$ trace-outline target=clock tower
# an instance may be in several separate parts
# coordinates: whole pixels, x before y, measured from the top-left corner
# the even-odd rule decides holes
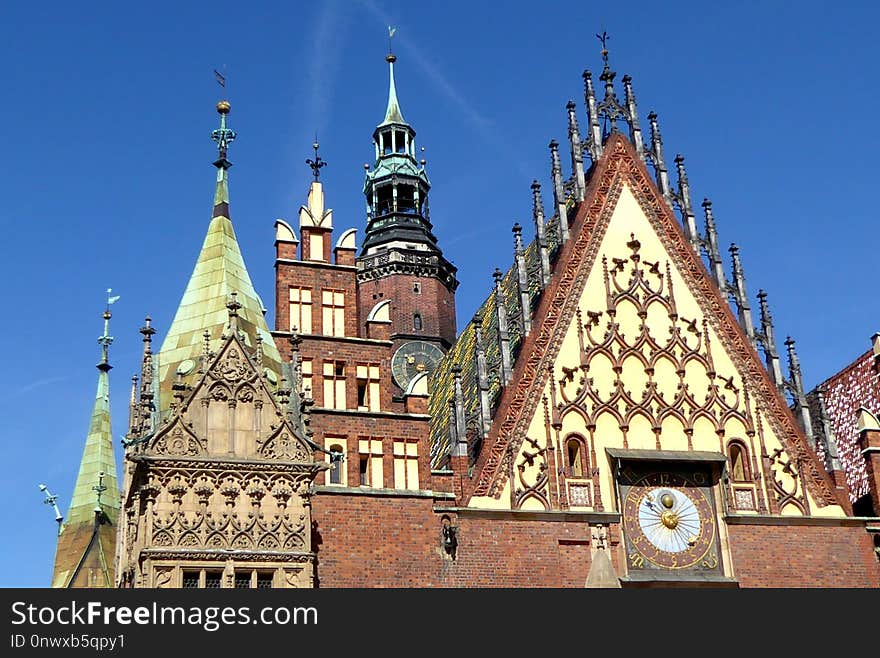
[[[428,199],[430,184],[423,159],[417,159],[416,131],[404,120],[397,97],[394,75],[395,54],[386,55],[390,77],[388,101],[385,117],[373,133],[375,160],[372,166],[366,165],[364,192],[366,198],[367,220],[366,234],[357,261],[359,317],[366,318],[381,304],[388,301],[395,358],[393,362],[395,384],[404,390],[414,374],[431,369],[437,355],[451,346],[456,338],[455,291],[457,286],[456,269],[444,256],[432,231]]]

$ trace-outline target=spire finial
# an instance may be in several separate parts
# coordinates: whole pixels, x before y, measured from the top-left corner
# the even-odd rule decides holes
[[[305,162],[312,169],[315,182],[318,182],[321,168],[327,165],[326,161],[322,160],[318,152],[320,144],[319,144],[316,134],[315,140],[312,145],[315,153],[315,157],[314,160],[308,158]]]
[[[228,161],[227,156],[228,145],[233,142],[236,137],[236,132],[226,126],[226,117],[230,111],[231,107],[230,103],[226,100],[221,100],[216,104],[216,109],[220,117],[220,127],[212,132],[212,140],[217,144],[219,158],[212,164],[219,169],[228,169],[232,163]]]
[[[596,36],[602,44],[602,48],[601,53],[605,67],[608,68],[608,56],[607,41],[610,37],[604,29],[601,35],[597,33]]]
[[[97,367],[103,372],[109,371],[111,367],[108,360],[108,355],[109,347],[112,343],[114,339],[109,333],[109,321],[112,316],[109,306],[119,300],[120,296],[112,296],[112,289],[107,288],[107,298],[105,310],[102,315],[104,322],[104,333],[98,338],[98,342],[102,347],[102,353],[101,360]]]
[[[389,42],[389,52],[385,59],[389,66],[389,93],[386,114],[383,124],[394,123],[406,123],[400,110],[399,103],[397,98],[394,75],[394,64],[397,58],[391,50],[391,39],[396,31],[396,27],[388,26]]]

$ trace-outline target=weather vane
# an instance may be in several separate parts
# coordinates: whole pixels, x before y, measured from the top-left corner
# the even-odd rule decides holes
[[[602,44],[602,49],[601,54],[604,62],[607,66],[608,60],[608,56],[607,41],[611,37],[606,33],[608,32],[603,30],[602,34],[595,34]]]
[[[306,162],[312,169],[315,182],[318,182],[321,168],[327,165],[326,161],[322,160],[318,152],[319,146],[317,135],[312,146],[315,152],[315,160],[307,159]]]
[[[392,53],[392,41],[391,41],[393,37],[396,32],[397,28],[389,25],[388,28],[389,50],[389,54]]]

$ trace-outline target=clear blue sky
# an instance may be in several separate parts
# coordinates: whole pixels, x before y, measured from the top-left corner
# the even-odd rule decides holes
[[[0,116],[3,313],[7,319],[0,343],[3,477],[0,487],[0,586],[47,586],[51,577],[56,525],[36,485],[46,481],[67,511],[95,392],[104,290],[110,286],[122,299],[114,306],[111,386],[115,435],[125,434],[130,376],[139,370],[143,316],[151,313],[162,340],[188,279],[210,217],[216,152],[209,133],[218,124],[214,104],[224,94],[233,103],[229,123],[239,134],[229,154],[232,217],[250,275],[267,306],[273,307],[273,220],[294,219],[311,176],[305,164],[316,130],[328,165],[322,173],[337,228],[364,227],[363,163],[372,160],[371,132],[384,115],[387,93],[386,24],[396,25],[397,85],[404,116],[417,130],[432,182],[431,211],[440,245],[459,270],[458,317],[462,327],[489,291],[492,269],[510,264],[512,222],[519,220],[531,235],[530,181],[537,177],[549,188],[548,140],[567,142],[565,103],[575,98],[583,128],[582,69],[602,70],[596,33],[608,29],[613,69],[632,76],[643,122],[649,110],[658,111],[668,159],[685,154],[695,203],[711,196],[723,244],[741,244],[750,295],[768,290],[779,337],[796,337],[807,384],[811,387],[867,349],[870,335],[880,327],[875,311],[876,209],[880,61],[875,33],[880,11],[875,3],[761,2],[721,3],[451,2],[392,2],[232,3],[8,2],[0,12],[0,54],[3,88]],[[214,68],[226,72],[225,92],[214,81]]]

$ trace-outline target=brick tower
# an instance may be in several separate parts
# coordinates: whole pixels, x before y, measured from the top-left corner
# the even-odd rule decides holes
[[[371,169],[367,165],[364,187],[368,217],[365,238],[357,259],[359,308],[363,318],[383,300],[390,300],[391,338],[396,350],[403,346],[404,351],[393,366],[395,383],[404,390],[420,362],[424,369],[441,348],[444,352],[455,340],[456,326],[454,294],[457,286],[456,269],[444,256],[432,231],[428,199],[430,185],[423,160],[416,160],[415,129],[404,120],[397,98],[394,76],[395,54],[386,55],[390,77],[388,103],[384,119],[374,130],[375,161]]]

